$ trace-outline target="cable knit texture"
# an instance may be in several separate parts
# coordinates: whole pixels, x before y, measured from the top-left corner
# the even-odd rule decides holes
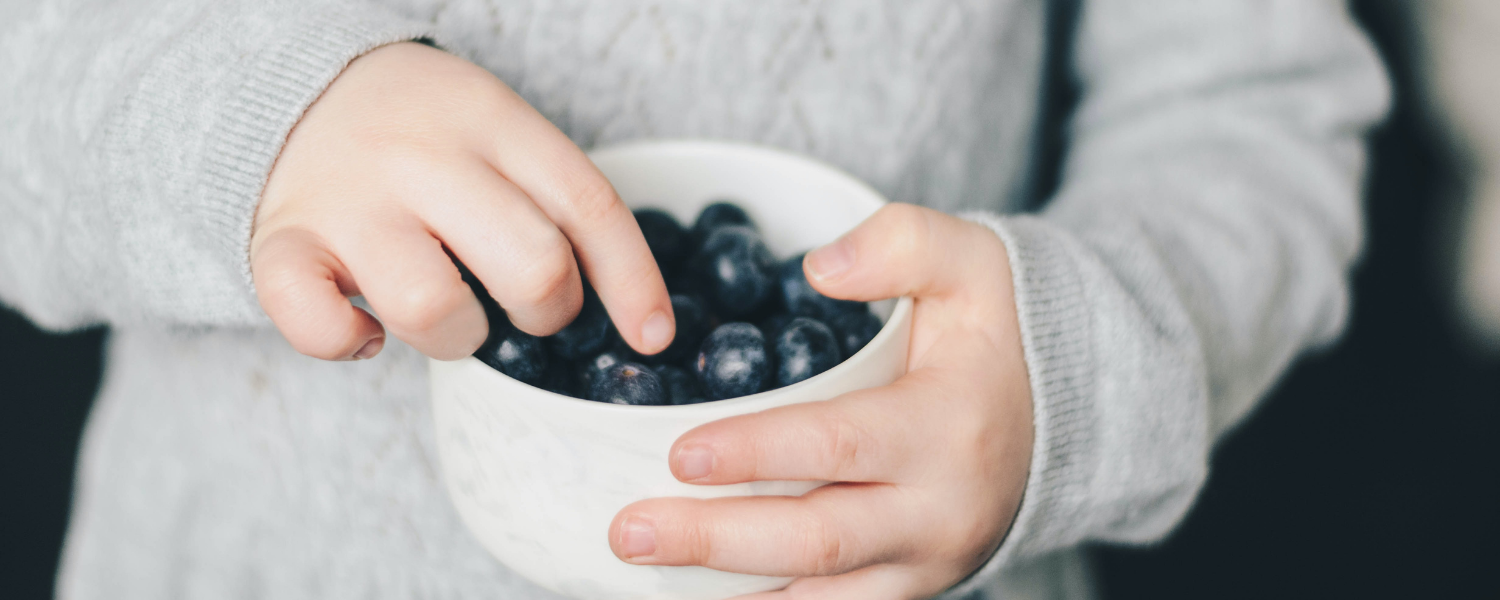
[[[1203,482],[1213,441],[1240,420],[1299,352],[1335,338],[1347,312],[1346,276],[1360,246],[1361,135],[1385,110],[1388,92],[1375,54],[1338,2],[1308,0],[1096,0],[1082,3],[1069,66],[1084,94],[1072,124],[1061,188],[1040,215],[1004,217],[1026,201],[1045,47],[1042,0],[381,0],[45,0],[0,6],[0,299],[48,328],[112,324],[106,379],[84,437],[73,516],[59,581],[62,598],[365,598],[552,597],[498,565],[467,533],[448,503],[437,471],[423,357],[396,341],[372,362],[326,363],[299,356],[269,327],[250,290],[246,250],[257,197],[288,131],[349,60],[382,44],[424,37],[495,72],[584,148],[641,138],[710,137],[762,143],[816,156],[863,178],[892,199],[960,213],[995,230],[1008,247],[1035,409],[1036,445],[1019,516],[994,558],[949,594],[1015,598],[1083,598],[1092,595],[1080,542],[1147,543],[1162,538],[1182,518]]]

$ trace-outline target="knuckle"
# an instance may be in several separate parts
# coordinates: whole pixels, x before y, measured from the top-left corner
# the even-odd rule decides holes
[[[927,245],[928,229],[926,215],[921,208],[904,204],[891,204],[881,209],[885,214],[882,224],[884,224],[883,241],[892,251],[895,256],[909,257],[918,253]]]
[[[571,252],[559,235],[547,244],[547,248],[530,261],[530,266],[518,276],[516,291],[518,301],[528,306],[538,306],[550,304],[566,296],[572,283],[574,266]]]
[[[397,329],[406,332],[426,332],[438,327],[456,307],[457,300],[462,299],[456,287],[448,282],[432,279],[427,279],[407,286],[391,298],[387,304],[389,313],[383,316]]]
[[[314,313],[315,299],[309,297],[310,292],[291,269],[271,267],[260,271],[257,281],[257,289],[263,309],[293,348],[301,354],[327,360],[341,358],[346,344],[332,325],[324,323],[318,331],[308,325],[320,321]]]
[[[830,414],[823,417],[823,437],[827,445],[823,454],[829,462],[827,466],[833,476],[841,480],[857,478],[862,459],[862,454],[868,450],[868,438],[862,430],[848,419],[838,415]]]
[[[322,313],[326,300],[319,295],[330,292],[320,285],[316,276],[303,269],[289,256],[296,248],[284,235],[272,237],[252,261],[252,276],[258,301],[267,315],[292,347],[301,354],[327,360],[342,358],[347,352],[351,333],[346,325]]]
[[[683,548],[686,560],[691,564],[702,565],[716,564],[719,559],[715,551],[716,545],[714,541],[714,531],[712,527],[696,525],[688,525],[683,532]]]
[[[279,317],[276,313],[292,304],[298,296],[298,278],[296,270],[285,264],[272,264],[268,265],[257,265],[252,274],[258,296],[263,306],[273,319]]]
[[[564,186],[563,201],[578,222],[587,224],[602,222],[622,207],[622,202],[610,184],[601,177],[591,175],[584,177],[577,177]]]
[[[815,519],[808,529],[810,533],[806,545],[813,571],[817,575],[831,575],[843,572],[848,547],[839,531],[829,519]]]

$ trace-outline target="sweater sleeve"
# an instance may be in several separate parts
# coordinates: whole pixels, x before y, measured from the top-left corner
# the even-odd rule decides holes
[[[0,20],[0,302],[15,307],[42,326],[61,330],[101,322],[153,322],[177,325],[252,325],[266,322],[249,286],[247,250],[250,226],[262,186],[287,135],[300,116],[351,59],[380,45],[423,37],[430,25],[409,21],[359,0],[49,0],[9,4]]]
[[[1388,109],[1389,88],[1374,50],[1338,1],[1093,0],[1083,3],[1071,65],[1084,93],[1073,119],[1060,190],[1039,216],[969,215],[996,230],[1010,252],[1021,329],[1035,408],[1036,442],[1021,510],[995,557],[957,590],[960,594],[996,576],[1003,566],[1089,541],[1146,544],[1163,538],[1183,518],[1204,482],[1212,443],[1246,414],[1301,351],[1335,340],[1348,315],[1348,275],[1361,247],[1360,189],[1364,162],[1363,135]]]

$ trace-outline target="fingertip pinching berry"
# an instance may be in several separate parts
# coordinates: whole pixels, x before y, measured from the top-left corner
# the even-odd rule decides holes
[[[650,208],[634,210],[637,223],[666,281],[676,321],[674,339],[657,355],[641,355],[621,338],[598,295],[584,282],[584,304],[575,320],[552,336],[538,339],[516,329],[471,271],[454,257],[462,278],[473,288],[492,324],[491,335],[474,355],[488,365],[516,379],[559,394],[626,405],[679,405],[744,396],[804,381],[829,370],[867,345],[884,326],[865,303],[829,298],[812,288],[802,267],[804,254],[777,263],[746,211],[731,203],[718,201],[703,209],[689,231],[667,212]]]

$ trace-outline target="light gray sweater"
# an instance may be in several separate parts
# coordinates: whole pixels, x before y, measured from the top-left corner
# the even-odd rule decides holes
[[[1084,92],[1072,124],[1061,189],[1038,216],[1007,217],[1025,196],[1037,121],[1045,32],[1042,0],[47,0],[0,3],[0,299],[51,329],[111,324],[106,378],[85,435],[60,582],[62,598],[549,597],[492,560],[457,520],[437,476],[423,360],[396,342],[373,362],[327,363],[297,355],[271,328],[252,295],[247,266],[249,224],[272,161],[301,113],[352,58],[381,44],[424,37],[495,72],[584,147],[649,137],[709,137],[752,141],[818,156],[855,174],[895,200],[978,214],[1009,246],[1035,406],[1036,446],[1021,512],[997,556],[956,593],[979,587],[1007,597],[1087,597],[1091,592],[1076,546],[1087,541],[1146,543],[1162,538],[1182,518],[1204,481],[1212,443],[1244,415],[1300,352],[1335,338],[1348,313],[1347,274],[1361,247],[1362,134],[1386,109],[1389,94],[1377,57],[1338,1],[1085,1],[1069,66]]]

